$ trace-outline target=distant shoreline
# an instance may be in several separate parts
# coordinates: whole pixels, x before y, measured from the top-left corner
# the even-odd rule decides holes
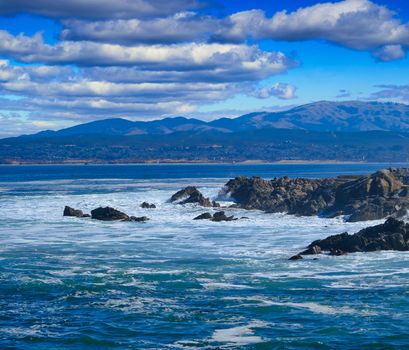
[[[76,165],[81,166],[115,166],[138,165],[304,165],[315,164],[319,165],[324,164],[343,164],[347,165],[360,164],[409,164],[409,162],[367,162],[327,160],[282,160],[274,162],[271,162],[259,160],[248,160],[240,162],[220,162],[198,161],[178,161],[164,160],[162,161],[130,162],[107,163],[101,162],[74,162],[52,163],[32,163],[28,162],[14,163],[0,163],[0,167],[11,166],[72,166]]]

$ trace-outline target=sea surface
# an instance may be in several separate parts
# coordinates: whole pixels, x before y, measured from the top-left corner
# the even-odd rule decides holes
[[[336,257],[320,255],[318,260],[287,261],[289,257],[301,250],[313,240],[346,231],[351,233],[378,222],[345,223],[341,218],[296,217],[283,214],[266,214],[259,211],[228,210],[228,214],[249,217],[239,221],[219,223],[191,220],[206,210],[193,205],[181,206],[168,203],[169,196],[186,185],[197,185],[206,196],[230,202],[230,198],[218,198],[218,194],[226,180],[239,175],[254,176],[326,177],[344,174],[364,174],[389,166],[384,164],[196,165],[146,165],[0,166],[0,349],[320,349],[409,349],[409,254],[400,252],[359,253]],[[88,212],[99,206],[112,206],[131,215],[151,217],[148,223],[122,222],[99,222],[94,220],[62,217],[65,204]],[[144,201],[155,203],[158,209],[142,209],[138,206]]]

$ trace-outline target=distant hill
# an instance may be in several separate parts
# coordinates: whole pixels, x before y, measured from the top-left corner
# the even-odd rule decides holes
[[[223,118],[209,123],[211,126],[228,129],[232,131],[239,131],[251,129],[274,128],[307,130],[311,131],[326,132],[336,131],[340,132],[379,131],[398,131],[409,130],[409,105],[393,103],[365,102],[358,101],[338,102],[321,101],[296,107],[287,111],[271,113],[267,112],[253,113],[234,119]]]
[[[187,131],[193,132],[218,131],[228,133],[249,130],[269,128],[309,130],[307,131],[328,132],[336,131],[342,132],[377,131],[409,131],[409,105],[393,103],[365,102],[358,101],[342,102],[334,102],[322,101],[300,106],[283,112],[260,112],[248,114],[237,118],[223,118],[208,122],[190,118],[178,117],[144,122],[140,121],[135,122],[118,118],[95,121],[56,131],[46,131],[30,136],[41,137],[57,137],[73,135],[83,135],[92,134],[129,136],[130,135],[162,135]]]
[[[327,102],[323,101],[301,106],[287,111],[273,113],[267,112],[252,113],[234,119],[224,118],[209,122],[181,117],[143,122],[135,122],[123,119],[110,119],[83,124],[57,131],[46,131],[33,135],[28,135],[0,140],[0,163],[26,162],[39,163],[84,162],[110,162],[114,163],[156,161],[207,161],[224,162],[254,160],[272,161],[287,160],[333,160],[342,161],[405,162],[409,161],[409,106],[402,104],[352,101],[348,102]]]

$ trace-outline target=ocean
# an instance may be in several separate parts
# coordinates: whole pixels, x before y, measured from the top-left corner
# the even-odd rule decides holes
[[[297,253],[313,240],[347,231],[351,233],[382,221],[346,223],[340,218],[297,217],[283,214],[268,214],[255,210],[227,209],[228,214],[249,219],[230,222],[193,221],[194,216],[209,210],[191,205],[181,206],[168,203],[169,197],[184,186],[195,185],[207,196],[217,200],[221,187],[232,177],[242,175],[269,178],[287,175],[291,177],[329,177],[345,174],[366,174],[389,166],[400,167],[408,164],[261,164],[254,165],[159,164],[155,165],[92,165],[0,166],[0,349],[305,349],[409,349],[409,253],[401,252],[356,253],[337,257],[321,255],[315,260],[288,261],[289,257]],[[111,206],[135,216],[148,216],[151,220],[146,223],[124,222],[103,222],[62,216],[65,204],[87,212],[99,206]],[[156,204],[157,209],[141,209],[140,204],[145,201]]]

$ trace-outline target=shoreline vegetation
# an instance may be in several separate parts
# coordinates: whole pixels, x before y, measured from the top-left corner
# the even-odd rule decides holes
[[[409,124],[407,120],[409,106],[386,104],[354,102],[345,103],[331,102],[321,102],[293,109],[284,113],[253,113],[232,119],[223,118],[208,122],[181,117],[169,118],[146,122],[138,122],[117,118],[98,120],[55,131],[47,130],[34,134],[0,139],[0,163],[10,164],[45,163],[111,163],[115,164],[130,163],[231,163],[236,164],[295,163],[318,162],[322,163],[409,162]]]

